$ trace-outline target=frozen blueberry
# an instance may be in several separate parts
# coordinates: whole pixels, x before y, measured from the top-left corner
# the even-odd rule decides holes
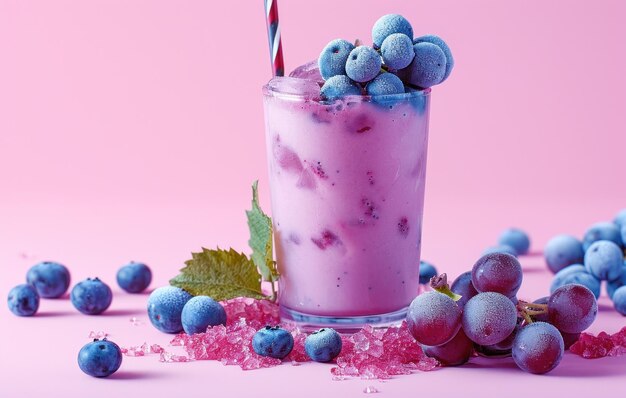
[[[614,223],[619,227],[623,227],[626,226],[626,209],[622,209],[616,216],[614,219]]]
[[[544,254],[546,262],[550,270],[555,273],[573,264],[580,264],[583,262],[584,254],[582,243],[575,237],[568,235],[557,235],[548,242],[544,250]]]
[[[516,228],[509,228],[502,232],[502,234],[500,235],[498,243],[501,245],[507,245],[511,247],[516,251],[517,255],[522,255],[527,254],[530,246],[530,240],[527,233],[520,229]]]
[[[366,89],[367,95],[373,96],[384,95],[388,95],[399,94],[404,93],[404,85],[402,81],[395,75],[391,73],[382,73],[367,84]]]
[[[396,14],[389,14],[383,16],[376,21],[372,29],[372,41],[376,47],[380,47],[385,39],[390,35],[396,33],[401,33],[413,39],[413,30],[411,24],[403,16]]]
[[[612,298],[615,291],[616,290],[620,287],[624,285],[626,285],[626,260],[621,269],[621,273],[620,277],[612,281],[608,281],[606,285],[606,290],[609,297]]]
[[[600,296],[600,281],[594,276],[588,273],[585,267],[580,264],[574,264],[564,268],[555,274],[550,287],[550,291],[552,294],[555,290],[564,285],[574,283],[582,284],[591,290],[596,298]]]
[[[555,277],[551,285],[550,290],[551,293],[560,287],[567,284],[580,284],[588,288],[594,295],[596,299],[600,296],[601,288],[601,281],[589,273],[587,271],[584,266],[582,271],[579,270],[580,265],[574,265],[564,269],[555,275]]]
[[[359,46],[352,50],[349,55],[346,65],[346,75],[351,79],[357,82],[364,83],[374,79],[381,71],[382,61],[380,55],[372,48],[368,46]]]
[[[323,328],[311,333],[305,340],[304,347],[307,354],[313,361],[320,362],[330,362],[340,354],[342,347],[342,341],[338,332],[331,328]]]
[[[70,274],[68,270],[64,265],[55,262],[45,261],[37,264],[30,268],[26,276],[27,283],[35,286],[40,297],[45,298],[57,298],[63,295],[68,290],[70,283]]]
[[[253,337],[252,342],[253,349],[258,355],[281,359],[287,356],[293,348],[294,342],[292,335],[288,331],[277,326],[267,326],[257,331]]]
[[[490,254],[495,253],[505,253],[510,254],[516,257],[517,257],[517,251],[512,247],[508,245],[500,245],[496,246],[493,246],[489,247],[482,252],[482,255]]]
[[[451,52],[449,47],[444,40],[439,37],[435,35],[425,35],[417,38],[413,40],[413,44],[417,44],[423,42],[428,42],[436,45],[441,48],[444,53],[446,57],[446,66],[444,76],[442,81],[445,81],[449,76],[454,66],[454,60]]]
[[[604,240],[600,240],[592,243],[586,251],[584,258],[584,263],[586,270],[600,280],[604,280],[613,281],[621,276],[622,268],[624,261],[623,253],[620,247],[612,241]]]
[[[622,242],[620,229],[613,223],[609,222],[600,222],[592,225],[585,233],[583,240],[583,248],[585,251],[589,248],[591,244],[599,240],[606,240],[611,241],[621,247],[623,243]]]
[[[419,283],[422,284],[427,284],[429,283],[431,278],[437,275],[438,275],[437,269],[433,265],[429,263],[424,261],[420,261],[419,276]]]
[[[342,39],[335,39],[327,44],[321,53],[318,59],[319,70],[323,79],[326,80],[333,76],[346,74],[345,68],[346,62],[351,51],[355,48],[354,44]]]
[[[446,58],[444,52],[437,45],[426,42],[421,42],[413,46],[415,54],[415,56],[408,68],[409,77],[408,79],[409,83],[415,86],[423,88],[427,88],[442,82],[445,74],[446,62]]]
[[[120,287],[127,292],[132,293],[139,293],[145,290],[149,285],[152,279],[152,273],[149,267],[142,263],[132,262],[120,268],[117,273],[117,282]]]
[[[226,312],[220,303],[207,296],[194,296],[184,305],[181,316],[182,325],[185,333],[189,334],[202,333],[206,332],[208,326],[222,325],[226,325]]]
[[[21,284],[11,289],[8,295],[8,306],[12,313],[18,316],[32,316],[37,312],[39,305],[39,295],[34,287],[28,284]]]
[[[88,375],[95,377],[106,377],[116,372],[122,364],[122,353],[120,347],[112,341],[105,340],[95,340],[82,347],[78,355],[78,364],[81,370]]]
[[[151,323],[159,330],[166,333],[178,333],[182,331],[183,327],[181,317],[184,306],[192,297],[189,293],[175,286],[166,286],[155,289],[149,296],[147,310]]]
[[[383,42],[381,46],[381,55],[385,65],[391,69],[396,70],[406,68],[412,61],[415,55],[411,38],[402,33],[395,33],[388,36]]]
[[[614,293],[612,299],[614,304],[614,308],[622,315],[626,316],[626,286],[620,286]]]
[[[321,89],[321,96],[326,99],[332,100],[348,95],[361,95],[361,88],[357,85],[345,75],[338,75],[330,78],[325,82]]]
[[[88,278],[85,280],[80,282],[73,287],[70,296],[71,301],[75,308],[84,314],[91,315],[97,315],[105,311],[110,305],[112,301],[112,292],[109,286],[101,281],[99,278]]]

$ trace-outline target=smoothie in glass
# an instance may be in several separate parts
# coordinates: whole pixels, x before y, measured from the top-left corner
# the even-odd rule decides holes
[[[371,324],[388,324],[404,319],[409,304],[418,292],[420,251],[428,131],[429,89],[385,96],[346,96],[333,101],[324,101],[319,98],[319,83],[303,73],[302,78],[276,77],[263,88],[272,213],[277,263],[280,271],[279,296],[282,317],[312,327],[332,325],[341,329]]]

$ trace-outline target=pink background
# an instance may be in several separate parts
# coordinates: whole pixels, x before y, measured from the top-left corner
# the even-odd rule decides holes
[[[262,203],[269,208],[260,87],[270,78],[262,1],[0,1],[0,296],[4,297],[34,262],[50,258],[68,264],[75,281],[97,275],[114,285],[116,268],[132,259],[149,263],[155,272],[154,287],[165,283],[201,245],[246,249],[247,234],[244,211],[249,205],[251,181],[259,178]],[[623,180],[626,139],[626,53],[624,48],[626,4],[620,1],[395,1],[393,7],[382,1],[280,1],[281,28],[287,70],[316,57],[326,42],[336,37],[369,39],[371,25],[381,14],[400,12],[412,22],[416,35],[432,33],[442,36],[451,46],[457,64],[449,81],[433,90],[423,246],[424,257],[454,276],[469,268],[483,249],[493,243],[501,229],[515,224],[530,232],[535,252],[555,233],[581,234],[591,222],[609,219],[626,204],[626,185]],[[332,382],[326,366],[283,367],[246,373],[216,363],[160,364],[153,358],[126,358],[116,382],[89,378],[79,371],[74,358],[90,330],[108,330],[122,345],[170,341],[150,326],[131,327],[129,316],[145,317],[145,296],[128,296],[117,291],[109,317],[84,317],[75,312],[67,300],[43,301],[38,318],[22,319],[0,309],[2,360],[0,375],[0,396],[28,396],[52,387],[67,395],[107,396],[118,391],[164,392],[185,390],[187,396],[268,391],[288,381],[294,382],[274,392],[280,395],[297,388],[301,396],[358,395],[366,385],[374,385],[388,396],[424,391],[453,376],[465,382],[446,386],[463,392],[467,386],[524,395],[523,389],[510,390],[510,384],[532,381],[535,388],[557,386],[577,393],[625,380],[625,357],[590,362],[568,355],[552,376],[536,378],[513,369],[508,361],[498,370],[477,365],[398,378],[386,383],[360,381]],[[540,256],[522,258],[527,274],[522,294],[544,296],[551,279]],[[615,331],[626,323],[603,297],[600,315],[591,331]]]

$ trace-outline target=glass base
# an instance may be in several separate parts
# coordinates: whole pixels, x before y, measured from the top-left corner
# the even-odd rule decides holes
[[[312,315],[299,312],[280,305],[280,317],[283,322],[289,322],[294,324],[304,331],[309,332],[317,330],[324,327],[332,328],[341,333],[355,333],[364,326],[370,325],[376,328],[380,328],[399,325],[405,319],[407,314],[408,306],[396,311],[382,314],[347,317],[339,317]]]

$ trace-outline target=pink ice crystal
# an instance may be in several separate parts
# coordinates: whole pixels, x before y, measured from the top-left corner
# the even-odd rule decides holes
[[[89,339],[94,339],[101,340],[107,337],[108,335],[109,334],[103,331],[90,331],[89,335],[88,336]]]
[[[164,362],[186,362],[192,360],[216,360],[225,365],[238,365],[244,370],[264,368],[280,365],[284,361],[296,366],[310,360],[304,349],[304,344],[307,334],[292,324],[281,325],[291,333],[294,339],[294,348],[284,360],[260,356],[252,349],[252,338],[257,331],[267,325],[278,325],[280,321],[278,305],[266,300],[256,300],[248,298],[236,298],[222,302],[227,314],[227,324],[209,327],[206,332],[190,335],[182,333],[177,335],[171,340],[170,345],[183,347],[188,355],[175,355],[166,351],[158,344],[149,345],[145,343],[141,346],[122,349],[126,356],[140,356],[152,353],[160,354],[159,361]],[[330,369],[334,380],[341,380],[353,377],[359,377],[365,379],[387,379],[395,375],[410,374],[417,370],[426,371],[432,370],[439,366],[439,361],[426,356],[403,322],[400,326],[377,330],[368,325],[353,335],[342,335],[342,351],[336,359],[336,366]]]
[[[359,377],[365,379],[387,379],[395,375],[410,374],[416,370],[429,371],[439,366],[439,362],[432,358],[427,357],[408,330],[405,321],[400,326],[383,329],[375,329],[368,325],[355,334],[342,337],[343,346],[341,354],[336,359],[337,366],[330,369],[336,381],[349,377]]]
[[[586,333],[581,334],[577,342],[570,347],[570,351],[585,358],[590,359],[599,358],[609,356],[618,356],[626,354],[626,325],[618,332],[612,335],[610,335],[605,332],[601,332],[596,336]]]

